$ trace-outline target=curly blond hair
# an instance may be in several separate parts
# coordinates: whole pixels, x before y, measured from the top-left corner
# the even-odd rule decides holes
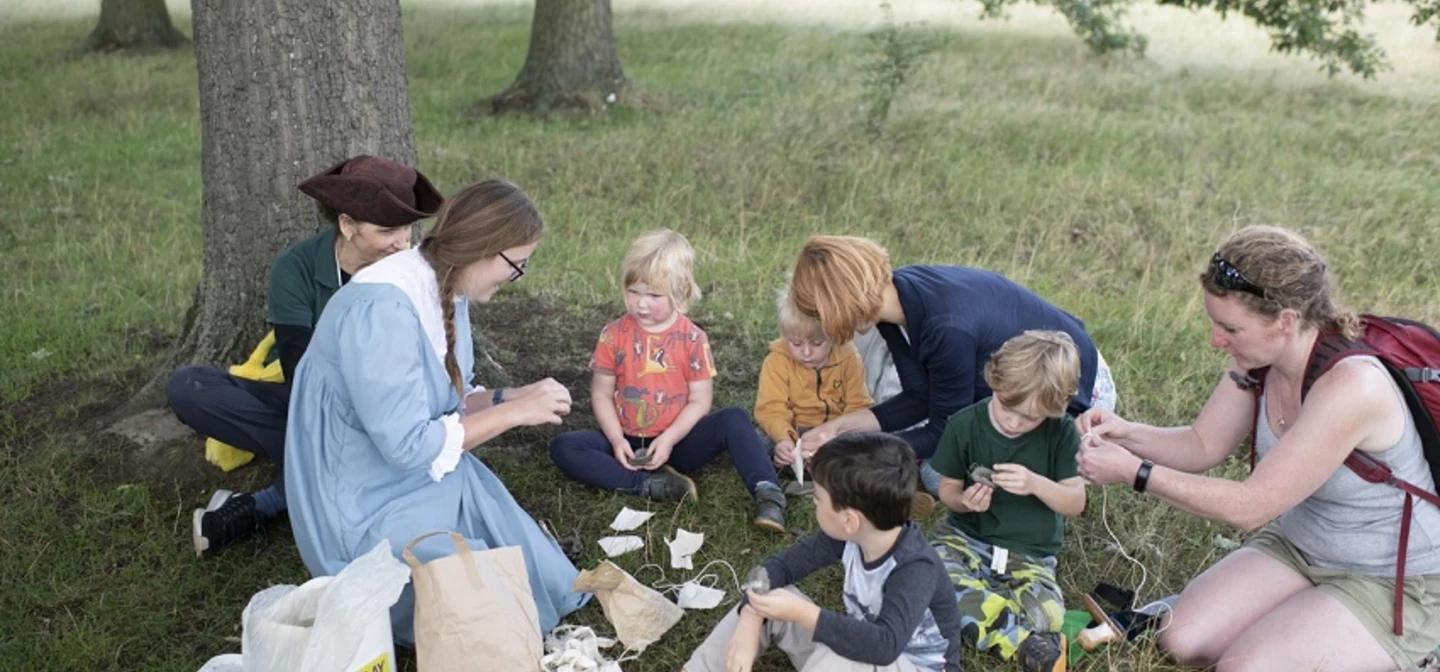
[[[1222,287],[1213,260],[1202,272],[1199,279],[1206,292],[1219,297],[1236,295],[1251,312],[1274,321],[1285,308],[1297,311],[1306,325],[1319,329],[1337,331],[1350,340],[1359,339],[1363,323],[1354,312],[1337,308],[1333,297],[1335,290],[1326,259],[1303,237],[1289,230],[1273,226],[1251,225],[1236,231],[1221,244],[1216,253],[1261,290],[1262,296]]]

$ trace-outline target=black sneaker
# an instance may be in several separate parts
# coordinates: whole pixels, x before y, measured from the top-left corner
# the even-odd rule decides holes
[[[766,481],[757,484],[754,499],[754,514],[753,521],[756,526],[769,530],[781,533],[785,533],[784,520],[784,513],[786,505],[785,495],[777,484]]]
[[[1025,672],[1066,672],[1067,666],[1066,641],[1063,634],[1055,632],[1034,632],[1023,640],[1017,649],[1016,656]]]
[[[261,522],[253,497],[248,494],[217,490],[206,508],[193,510],[192,519],[192,539],[197,556],[207,557],[220,549],[248,536],[260,528]]]
[[[649,476],[644,482],[641,489],[641,495],[656,501],[680,501],[688,497],[698,503],[698,490],[693,480],[677,471],[668,465],[664,465]]]

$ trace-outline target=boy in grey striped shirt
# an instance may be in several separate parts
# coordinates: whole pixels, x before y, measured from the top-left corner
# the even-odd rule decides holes
[[[726,617],[686,662],[686,672],[748,672],[761,651],[772,645],[784,650],[800,671],[911,672],[959,672],[960,621],[954,593],[939,557],[908,517],[918,472],[913,452],[902,439],[883,433],[845,434],[827,443],[813,456],[810,468],[815,485],[814,498],[819,530],[763,562],[772,588],[764,593],[748,590],[739,607]],[[790,586],[815,571],[838,562],[845,567],[844,592],[845,614],[823,609]]]

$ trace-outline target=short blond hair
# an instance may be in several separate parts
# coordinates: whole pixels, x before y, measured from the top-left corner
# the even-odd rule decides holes
[[[694,250],[684,236],[670,229],[657,229],[643,233],[633,242],[622,263],[623,287],[627,289],[635,283],[643,283],[668,297],[677,311],[684,313],[692,303],[701,299],[701,291],[694,280]]]
[[[1064,414],[1078,387],[1081,367],[1077,347],[1069,334],[1061,331],[1030,330],[1008,340],[992,354],[984,369],[984,377],[999,402],[1007,408],[1016,409],[1031,401],[1037,411],[1048,417],[1058,417]]]
[[[788,339],[792,337],[809,340],[828,339],[818,320],[813,317],[802,314],[793,306],[789,298],[789,291],[788,287],[777,292],[777,320],[779,332],[782,337]]]
[[[892,279],[889,256],[885,249],[873,241],[862,237],[817,235],[810,238],[800,252],[792,271],[790,300],[797,313],[818,319],[822,329],[837,346],[852,341],[857,327],[874,322],[881,310],[884,288]]]

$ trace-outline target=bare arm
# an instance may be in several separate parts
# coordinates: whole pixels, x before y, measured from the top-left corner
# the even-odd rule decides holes
[[[598,371],[594,371],[592,375],[591,398],[592,410],[601,431],[612,444],[625,441],[624,435],[615,405],[614,394],[616,386],[616,376]]]
[[[1082,433],[1094,433],[1123,447],[1135,455],[1172,469],[1189,472],[1202,472],[1219,464],[1241,444],[1250,431],[1254,421],[1254,393],[1240,388],[1230,377],[1231,371],[1243,373],[1232,361],[1195,421],[1191,425],[1163,428],[1124,420],[1107,411],[1099,409],[1086,413],[1076,425]]]
[[[1057,482],[1037,475],[1037,481],[1034,487],[1034,495],[1044,503],[1052,510],[1061,515],[1072,517],[1080,515],[1084,510],[1086,495],[1083,478],[1077,476]]]
[[[469,450],[516,426],[529,426],[541,424],[559,424],[570,411],[571,401],[568,390],[557,382],[548,378],[528,386],[530,390],[525,396],[512,402],[498,405],[488,405],[476,411],[468,413],[460,420],[464,433],[462,449]]]
[[[713,379],[708,378],[687,383],[688,395],[686,404],[671,425],[657,437],[657,441],[663,441],[665,445],[671,448],[681,440],[685,438],[698,422],[710,412],[713,398]]]
[[[997,487],[1018,496],[1034,496],[1056,513],[1067,516],[1076,516],[1083,512],[1085,497],[1084,483],[1082,478],[1075,476],[1057,482],[1043,475],[1038,474],[1019,464],[1011,463],[997,463],[994,467],[993,481]]]
[[[822,424],[813,429],[803,438],[806,451],[811,453],[836,436],[847,433],[880,431],[880,424],[869,408],[845,414]]]
[[[1339,468],[1352,449],[1382,449],[1398,440],[1404,426],[1404,407],[1385,373],[1365,363],[1349,361],[1341,363],[1317,381],[1304,403],[1292,429],[1285,434],[1246,480],[1238,482],[1226,479],[1205,477],[1157,466],[1149,478],[1147,491],[1190,513],[1247,530],[1256,529],[1309,497]],[[1117,457],[1104,472],[1108,482],[1129,482],[1139,465],[1139,458],[1122,454],[1102,458]],[[1096,438],[1090,437],[1081,453],[1095,450]],[[1083,457],[1081,462],[1098,465],[1100,460]]]

